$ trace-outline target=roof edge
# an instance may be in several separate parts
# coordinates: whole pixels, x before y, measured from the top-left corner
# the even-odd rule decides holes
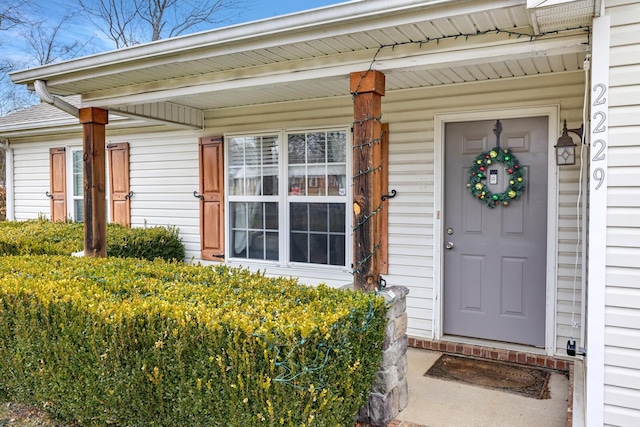
[[[132,63],[144,59],[159,58],[178,54],[192,50],[241,41],[248,42],[272,35],[281,34],[290,34],[307,29],[319,28],[338,23],[355,22],[366,18],[371,19],[381,15],[406,12],[415,9],[433,8],[447,6],[459,3],[470,3],[470,0],[395,0],[390,8],[388,0],[355,0],[348,2],[240,24],[143,44],[38,67],[13,72],[9,74],[15,84],[31,84],[36,80],[46,80],[67,74]],[[526,0],[512,0],[508,3],[516,2],[524,4]]]

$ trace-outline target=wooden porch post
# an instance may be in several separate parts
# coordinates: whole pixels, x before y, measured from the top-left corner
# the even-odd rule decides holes
[[[354,274],[354,289],[368,291],[376,290],[379,284],[380,270],[378,259],[380,244],[380,236],[377,213],[381,208],[380,177],[381,151],[373,147],[381,141],[382,134],[381,117],[381,98],[385,93],[385,75],[375,70],[350,73],[350,90],[354,98],[353,157],[353,202],[354,224],[353,238],[354,252],[353,266]]]
[[[105,165],[106,161],[105,154],[105,126],[108,122],[108,111],[103,109],[89,107],[80,109],[79,114],[80,122],[83,126],[83,150],[84,172],[84,250],[85,256],[100,257],[106,257],[106,178]]]

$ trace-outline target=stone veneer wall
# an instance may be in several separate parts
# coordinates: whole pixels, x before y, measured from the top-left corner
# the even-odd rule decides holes
[[[358,427],[385,427],[408,405],[408,387],[406,375],[408,369],[406,352],[408,347],[407,326],[408,319],[406,311],[406,297],[409,292],[408,288],[400,286],[392,286],[379,292],[386,300],[389,305],[389,309],[387,313],[388,323],[386,331],[386,337],[383,347],[384,352],[381,366],[376,374],[376,378],[373,384],[368,403],[360,409],[357,419]]]

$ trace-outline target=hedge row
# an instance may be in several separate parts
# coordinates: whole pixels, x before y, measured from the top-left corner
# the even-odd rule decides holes
[[[83,223],[63,222],[53,223],[43,219],[39,220],[0,222],[0,255],[46,254],[51,255],[70,255],[83,249],[84,243]],[[176,227],[167,227],[126,228],[117,224],[107,224],[107,255],[118,257],[134,257],[152,260],[156,258],[161,258],[167,260],[183,260],[185,255],[184,248]]]
[[[374,295],[298,284],[294,279],[273,278],[223,266],[207,267],[155,261],[114,258],[101,259],[54,256],[0,257],[0,394],[9,399],[46,408],[54,416],[62,420],[74,420],[83,426],[351,426],[357,410],[365,402],[381,358],[381,345],[385,335],[386,311],[384,300]]]

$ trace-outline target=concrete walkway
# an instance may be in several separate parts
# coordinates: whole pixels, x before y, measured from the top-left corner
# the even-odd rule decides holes
[[[435,427],[456,426],[527,427],[560,427],[566,425],[568,401],[569,379],[562,373],[552,372],[549,384],[551,399],[539,400],[484,388],[427,377],[423,375],[442,353],[414,348],[409,348],[407,353],[408,357],[408,373],[409,401],[408,406],[388,427],[417,427],[422,426]]]

